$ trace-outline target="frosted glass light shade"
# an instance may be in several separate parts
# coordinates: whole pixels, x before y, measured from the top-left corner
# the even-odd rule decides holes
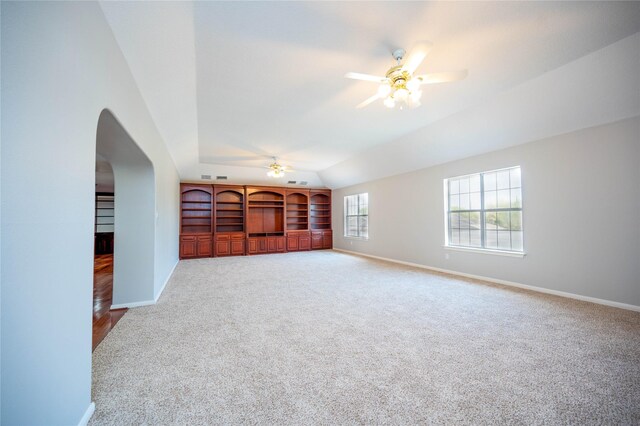
[[[378,89],[378,96],[382,98],[383,98],[389,95],[391,91],[391,88],[389,84],[381,84]]]
[[[408,90],[404,88],[399,88],[401,89],[396,90],[394,94],[394,98],[398,99],[400,101],[405,101],[407,98],[409,94]]]

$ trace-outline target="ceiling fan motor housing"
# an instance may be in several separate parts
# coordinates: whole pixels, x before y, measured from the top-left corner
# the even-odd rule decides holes
[[[398,66],[393,67],[387,72],[386,77],[388,80],[391,87],[395,90],[402,88],[406,89],[406,83],[411,79],[411,75],[407,71],[403,69],[401,65],[396,65]]]

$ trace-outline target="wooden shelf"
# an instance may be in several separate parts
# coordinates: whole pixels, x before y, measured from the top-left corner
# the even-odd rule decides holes
[[[269,253],[327,248],[331,248],[332,243],[331,218],[331,191],[296,188],[199,184],[181,184],[180,235],[180,257],[185,258]],[[109,211],[96,212],[97,220],[107,220]]]

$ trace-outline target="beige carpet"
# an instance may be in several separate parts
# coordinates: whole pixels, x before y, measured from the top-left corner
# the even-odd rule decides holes
[[[246,424],[640,424],[640,314],[567,299],[503,287],[329,251],[181,261],[157,306],[131,309],[95,351],[93,361],[93,398],[96,404],[92,425]]]

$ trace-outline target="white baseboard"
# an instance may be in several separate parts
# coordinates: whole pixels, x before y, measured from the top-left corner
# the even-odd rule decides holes
[[[157,303],[171,277],[172,277],[173,273],[179,262],[179,260],[177,260],[175,264],[173,266],[160,290],[156,296],[155,295],[154,303]]]
[[[116,304],[112,304],[110,309],[134,308],[137,307],[147,306],[155,304],[155,300],[147,300],[145,301],[135,302]]]
[[[87,425],[95,410],[95,403],[91,402],[78,424],[78,426],[85,426]]]
[[[628,304],[571,293],[550,289],[518,283],[510,281],[461,272],[409,262],[352,251],[336,248],[333,250],[354,255],[366,257],[419,268],[470,278],[529,290],[573,299],[614,307],[633,311],[640,312],[640,306]]]
[[[153,300],[149,300],[137,302],[126,303],[116,304],[112,304],[110,308],[111,309],[133,308],[138,307],[147,306],[156,304],[159,299],[177,266],[179,262],[178,260],[173,266],[165,281],[160,290]]]

